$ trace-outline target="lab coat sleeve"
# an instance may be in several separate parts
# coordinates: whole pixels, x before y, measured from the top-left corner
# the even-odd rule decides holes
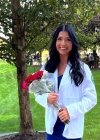
[[[35,97],[35,101],[38,103],[42,106],[46,108],[48,106],[47,99],[49,93],[45,93],[41,95],[35,94],[34,93]]]
[[[68,112],[69,112],[70,120],[79,117],[79,116],[84,114],[93,108],[97,103],[97,98],[96,91],[94,83],[92,79],[92,74],[89,68],[86,64],[84,64],[85,74],[85,76],[81,86],[82,86],[82,93],[79,93],[83,95],[82,96],[81,100],[75,103],[71,104],[67,106]]]

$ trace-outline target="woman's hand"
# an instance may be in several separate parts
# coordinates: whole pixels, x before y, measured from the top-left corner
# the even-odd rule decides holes
[[[58,113],[58,117],[60,118],[61,122],[68,123],[67,121],[70,120],[69,114],[67,108],[62,108]]]
[[[56,103],[58,98],[58,94],[54,92],[53,92],[49,94],[47,100],[48,103],[51,104],[55,104]]]

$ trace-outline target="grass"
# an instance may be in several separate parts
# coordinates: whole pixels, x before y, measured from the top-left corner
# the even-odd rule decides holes
[[[97,100],[98,98],[97,104],[91,111],[86,114],[85,125],[84,140],[99,140],[100,138],[100,125],[99,121],[100,117],[100,70],[94,70],[92,71],[93,75],[95,84],[97,93]]]
[[[7,130],[10,131],[17,131],[18,127],[18,119],[19,121],[18,116],[18,97],[17,90],[16,73],[16,69],[12,66],[8,64],[3,62],[4,61],[0,61],[0,132],[6,132]]]
[[[16,68],[3,61],[0,60],[0,133],[13,132],[19,131],[19,114],[18,97],[17,87],[16,74]],[[86,114],[85,121],[85,129],[84,136],[83,140],[99,140],[100,138],[100,125],[99,121],[100,115],[100,94],[100,70],[94,70],[93,73],[94,80],[96,87],[98,98],[98,103],[91,111]],[[45,130],[44,123],[44,109],[35,102],[34,97],[31,93],[30,95],[30,105],[32,113],[33,123],[33,127],[37,130]],[[39,68],[28,68],[28,71],[29,73],[37,70]]]
[[[5,62],[0,60],[0,133],[9,132],[14,132],[19,130],[19,110],[18,95],[17,86],[16,75],[16,71],[15,67]],[[31,93],[30,95],[30,99],[31,109],[33,117],[32,119],[33,119],[34,124],[33,124],[35,129],[38,130],[44,130],[44,115],[40,115],[43,114],[44,114],[44,109],[35,102],[34,97]],[[29,69],[28,67],[29,74],[30,73],[38,69],[38,67],[37,68],[33,68]],[[37,116],[42,116],[38,118]]]

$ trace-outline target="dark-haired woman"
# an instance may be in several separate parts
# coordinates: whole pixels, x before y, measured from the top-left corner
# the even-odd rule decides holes
[[[81,140],[83,136],[84,126],[84,114],[94,107],[97,103],[97,99],[96,92],[94,84],[92,80],[92,75],[90,70],[88,66],[80,60],[79,53],[78,54],[79,43],[78,43],[74,29],[69,25],[60,25],[55,31],[53,35],[51,44],[49,52],[49,59],[46,63],[44,67],[44,69],[48,71],[49,73],[53,73],[53,77],[55,85],[55,87],[54,92],[46,94],[36,96],[36,101],[40,104],[45,107],[45,115],[46,135],[46,140]],[[61,109],[58,111],[53,104],[58,103]]]

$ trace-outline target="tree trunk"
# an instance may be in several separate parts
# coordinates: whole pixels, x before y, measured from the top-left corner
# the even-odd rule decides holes
[[[26,93],[23,93],[21,85],[22,85],[22,82],[26,75],[25,59],[25,52],[23,51],[17,50],[16,53],[17,71],[17,72],[18,88],[19,101],[20,113],[20,129],[22,133],[32,133],[32,119],[29,103],[29,95],[26,91]]]
[[[21,85],[22,87],[22,82],[26,76],[26,68],[25,51],[24,49],[25,45],[25,33],[23,21],[22,17],[20,13],[20,0],[11,0],[12,10],[12,28],[13,34],[14,34],[12,39],[13,41],[13,48],[15,51],[16,62],[17,72],[18,89],[19,100],[20,120],[20,129],[21,133],[26,133],[24,134],[28,133],[28,134],[32,133],[33,129],[32,128],[32,117],[29,104],[29,94],[27,93],[23,93],[22,89]]]

